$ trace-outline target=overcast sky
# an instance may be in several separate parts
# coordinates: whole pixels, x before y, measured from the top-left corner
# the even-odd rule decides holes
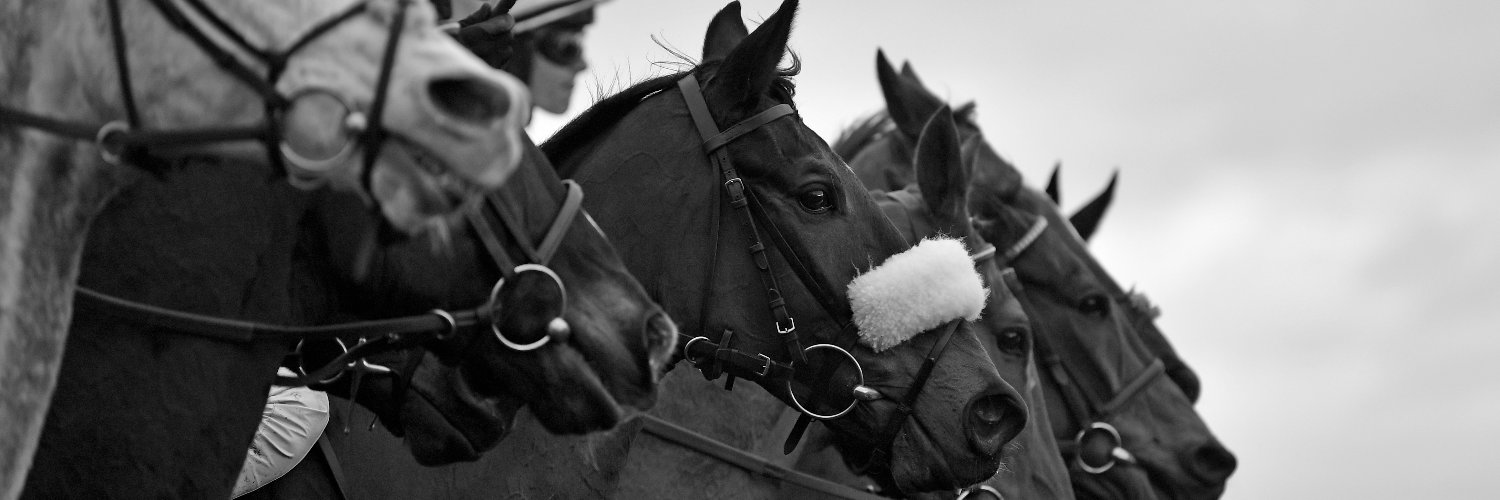
[[[1500,212],[1493,205],[1500,182],[1500,1],[1431,0],[1093,1],[974,0],[944,1],[807,0],[802,7],[791,42],[805,62],[797,99],[805,121],[830,141],[844,125],[882,105],[872,63],[877,46],[896,60],[909,59],[928,84],[955,102],[975,100],[988,141],[1039,186],[1055,161],[1062,160],[1064,208],[1078,207],[1104,185],[1113,168],[1123,175],[1114,204],[1091,248],[1120,282],[1139,286],[1165,310],[1159,324],[1205,381],[1199,412],[1240,461],[1225,499],[1420,498],[1494,498],[1500,432]],[[592,66],[574,100],[574,112],[595,100],[594,88],[612,89],[661,72],[651,62],[673,59],[651,41],[651,35],[697,56],[707,22],[724,3],[708,0],[616,0],[600,8],[585,50]],[[778,0],[744,1],[746,17],[757,22],[775,10]],[[543,115],[532,126],[539,140],[562,122]]]

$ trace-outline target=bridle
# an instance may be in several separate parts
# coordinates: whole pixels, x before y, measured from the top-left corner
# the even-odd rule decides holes
[[[750,189],[745,185],[732,163],[726,147],[738,138],[776,120],[796,113],[790,104],[778,104],[749,117],[721,131],[712,117],[696,76],[690,73],[677,82],[710,162],[719,172],[726,201],[736,214],[750,243],[748,249],[766,290],[768,305],[779,337],[791,362],[780,362],[763,353],[750,353],[731,347],[735,332],[726,328],[716,342],[704,336],[679,335],[682,342],[682,355],[711,381],[727,373],[726,389],[731,389],[735,376],[758,381],[769,388],[783,383],[787,394],[800,415],[783,448],[788,452],[794,448],[812,420],[831,420],[845,416],[862,401],[868,402],[888,398],[883,393],[864,385],[863,371],[856,358],[845,349],[831,344],[817,344],[803,348],[797,333],[795,319],[790,315],[766,253],[766,246],[761,236],[762,227],[803,284],[814,296],[829,318],[840,318],[831,295],[822,290]],[[813,380],[826,380],[832,376],[834,365],[810,366],[807,355],[821,349],[848,360],[858,371],[858,381],[848,405],[841,410],[819,413],[806,408],[809,402],[796,399],[793,383],[799,369],[805,373],[813,373]],[[870,464],[883,463],[887,454],[886,449],[914,411],[914,405],[933,369],[960,322],[952,321],[946,325],[918,371],[911,386],[901,398],[896,400],[898,410],[876,438]],[[716,251],[705,286],[703,321],[708,322],[717,257]],[[723,203],[716,203],[711,239],[718,243]],[[853,332],[856,328],[851,318],[840,322],[844,331]],[[814,398],[827,397],[825,385],[812,393]]]
[[[481,307],[452,313],[440,309],[416,316],[318,326],[290,326],[222,318],[174,310],[120,298],[80,286],[76,292],[76,307],[175,332],[238,343],[267,340],[288,341],[299,339],[297,353],[308,340],[332,340],[342,352],[325,365],[311,370],[303,368],[301,377],[277,377],[278,385],[304,385],[330,382],[342,373],[392,373],[391,369],[370,363],[364,358],[383,352],[412,348],[428,342],[446,340],[459,330],[488,322],[501,342],[518,350],[536,349],[554,335],[566,335],[568,328],[560,310],[542,340],[523,344],[510,342],[497,323],[503,308],[498,296],[506,280],[520,273],[535,272],[549,275],[563,297],[561,280],[545,265],[561,242],[563,233],[580,211],[582,192],[578,185],[564,180],[568,194],[540,248],[532,246],[516,219],[493,194],[489,204],[502,226],[507,226],[532,262],[514,267],[483,219],[470,217],[475,225],[504,276],[495,287],[489,302]],[[209,56],[216,65],[254,90],[264,100],[265,118],[260,125],[183,130],[143,129],[133,93],[119,0],[108,0],[113,44],[127,120],[115,121],[99,126],[63,120],[7,107],[0,107],[0,123],[35,128],[65,137],[95,141],[103,160],[115,166],[122,161],[148,171],[161,167],[146,160],[148,148],[245,141],[261,141],[273,166],[304,182],[337,162],[300,156],[283,141],[281,117],[298,97],[324,91],[315,89],[285,97],[274,86],[294,54],[342,23],[368,11],[369,0],[359,2],[330,18],[316,23],[280,53],[257,48],[200,0],[180,0],[219,34],[267,68],[264,78],[228,49],[220,46],[172,0],[150,0],[165,19]],[[346,125],[366,151],[361,177],[368,191],[371,168],[388,133],[380,124],[397,48],[411,0],[399,0],[384,49],[373,101],[367,113],[349,109]],[[353,347],[345,344],[342,338],[359,338]]]
[[[292,356],[300,356],[308,341],[331,341],[342,352],[315,368],[298,366],[299,377],[277,377],[277,385],[295,386],[330,383],[347,371],[356,374],[393,374],[395,370],[368,362],[365,358],[386,352],[416,348],[433,341],[445,341],[461,330],[487,324],[501,343],[517,351],[529,351],[545,345],[550,339],[568,335],[570,328],[562,318],[567,303],[552,305],[557,312],[542,335],[532,332],[504,332],[501,323],[508,309],[522,309],[508,306],[501,299],[507,280],[526,273],[540,273],[558,288],[552,296],[566,297],[566,290],[556,273],[546,266],[558,248],[567,230],[582,211],[582,187],[565,179],[566,195],[540,245],[534,245],[517,218],[495,194],[487,195],[482,212],[470,213],[470,221],[502,273],[488,302],[476,308],[452,312],[439,309],[420,315],[318,326],[290,326],[222,318],[174,310],[119,298],[80,286],[75,296],[75,305],[78,309],[175,332],[235,343],[300,340]],[[515,266],[496,236],[491,221],[506,227],[515,242],[527,256],[527,262]],[[403,387],[408,386],[415,363],[410,363],[402,373]],[[359,338],[353,346],[346,345],[344,338]],[[518,335],[528,340],[514,340]]]
[[[1070,458],[1083,471],[1090,474],[1101,474],[1111,469],[1119,462],[1134,464],[1137,458],[1125,448],[1121,434],[1109,421],[1119,409],[1134,399],[1154,381],[1164,375],[1164,362],[1157,357],[1106,400],[1087,390],[1076,381],[1082,379],[1063,362],[1060,353],[1050,342],[1047,335],[1037,334],[1034,338],[1036,356],[1052,376],[1060,390],[1066,408],[1073,420],[1082,427],[1074,436],[1058,435],[1059,448],[1065,458]],[[1011,260],[1025,252],[1047,227],[1048,219],[1039,216],[1024,236],[1004,252],[1005,259]],[[1122,348],[1126,345],[1123,331],[1118,331]],[[1015,273],[1006,275],[1006,280],[1018,280]],[[1039,317],[1027,307],[1027,314],[1034,318]],[[1008,283],[1015,289],[1019,289],[1019,283]]]
[[[349,146],[333,158],[308,158],[300,155],[284,141],[284,115],[300,97],[328,93],[346,106],[345,133],[354,133],[365,152],[360,181],[369,193],[372,167],[389,132],[380,126],[397,49],[411,0],[399,0],[386,42],[372,102],[367,112],[355,111],[345,98],[327,89],[307,89],[288,97],[274,87],[293,55],[316,39],[368,10],[369,0],[363,0],[337,14],[314,25],[282,51],[272,52],[255,46],[200,0],[178,0],[207,22],[208,26],[196,25],[174,0],[148,0],[174,28],[198,46],[217,66],[252,89],[264,101],[264,119],[257,125],[175,130],[144,128],[131,83],[129,59],[119,0],[108,0],[113,48],[126,117],[100,125],[66,120],[0,105],[0,123],[39,129],[60,136],[95,143],[103,160],[110,165],[128,164],[155,174],[165,173],[160,162],[149,162],[149,148],[254,141],[262,143],[272,166],[286,175],[295,186],[312,187],[328,169],[341,162],[353,148]],[[213,30],[266,68],[263,76],[233,52],[215,43],[205,29]]]

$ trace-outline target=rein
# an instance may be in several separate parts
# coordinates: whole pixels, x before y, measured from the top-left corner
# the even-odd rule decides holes
[[[155,174],[162,174],[163,167],[139,160],[149,157],[148,148],[250,141],[260,141],[265,147],[269,161],[276,169],[305,184],[331,166],[326,162],[306,160],[290,152],[282,141],[282,115],[296,98],[283,95],[274,88],[291,57],[314,40],[368,10],[368,0],[359,2],[340,13],[316,24],[298,38],[284,51],[277,53],[255,47],[200,0],[181,0],[216,31],[266,67],[263,77],[229,50],[220,46],[172,0],[148,0],[178,32],[188,38],[220,68],[255,91],[264,101],[265,119],[258,125],[215,127],[185,130],[165,130],[145,128],[142,124],[130,78],[130,68],[119,0],[108,0],[111,36],[126,118],[101,124],[94,124],[56,118],[7,106],[0,106],[0,123],[33,128],[63,137],[94,143],[104,161],[112,166],[125,163]],[[390,28],[369,116],[353,110],[345,125],[359,136],[359,141],[367,150],[361,176],[366,190],[370,188],[370,168],[388,133],[380,125],[396,50],[412,0],[397,0],[398,6]],[[288,160],[294,170],[287,171]]]
[[[454,312],[437,309],[425,314],[387,319],[314,326],[291,326],[223,318],[169,309],[117,297],[80,286],[76,288],[75,303],[80,310],[89,310],[121,319],[185,334],[232,342],[246,343],[267,340],[337,340],[343,352],[321,367],[295,378],[277,377],[276,385],[301,386],[331,381],[345,371],[391,373],[391,369],[368,363],[364,358],[383,352],[413,348],[428,342],[447,340],[460,330],[488,323],[501,342],[519,351],[536,349],[553,337],[566,335],[569,329],[560,316],[549,322],[547,335],[530,347],[510,341],[497,323],[503,308],[498,293],[507,280],[503,277],[497,284],[489,302],[478,307]],[[505,277],[515,277],[519,271],[543,270],[556,280],[556,274],[545,266],[560,245],[563,234],[581,212],[582,188],[574,182],[565,179],[567,194],[539,247],[533,246],[514,216],[495,195],[487,197],[487,205],[501,215],[500,222],[517,238],[516,242],[529,255],[538,256],[530,263],[513,266],[486,219],[472,212],[470,220]],[[345,347],[341,337],[357,337],[361,339],[352,347]],[[403,376],[408,381],[413,367],[408,367]],[[559,278],[555,285],[564,292]]]
[[[1054,436],[1064,457],[1071,457],[1080,469],[1090,474],[1101,474],[1109,470],[1118,462],[1134,464],[1137,460],[1125,447],[1119,431],[1108,421],[1120,408],[1131,401],[1153,382],[1165,374],[1164,363],[1160,358],[1155,358],[1139,373],[1134,376],[1106,401],[1102,401],[1077,383],[1078,377],[1062,360],[1059,353],[1048,341],[1046,335],[1037,335],[1033,337],[1039,359],[1057,383],[1067,409],[1074,421],[1080,423],[1081,429],[1073,436]],[[1010,260],[1022,254],[1038,239],[1047,226],[1047,219],[1040,216],[1023,237],[1004,252],[1005,257]],[[1008,281],[1020,279],[1013,273],[1007,273],[1004,277],[1013,288],[1020,290],[1020,284]],[[1124,332],[1117,332],[1124,348]],[[1104,447],[1088,446],[1089,443],[1103,443]],[[1033,317],[1038,317],[1028,307],[1026,312]],[[1105,451],[1102,456],[1089,450]]]
[[[887,498],[872,493],[783,466],[752,452],[745,451],[651,414],[641,414],[644,423],[642,432],[685,448],[693,450],[753,474],[776,481],[783,481],[838,498],[849,500],[871,500]],[[970,256],[976,266],[996,256],[995,246],[987,244]],[[932,364],[941,350],[941,346],[935,346],[919,372],[918,388],[930,373]],[[915,399],[915,391],[911,391],[901,407],[909,409]],[[805,427],[803,420],[809,418],[804,410],[798,417],[798,421],[794,426]],[[941,343],[945,344],[956,322],[950,324]],[[903,410],[894,420],[903,420],[912,412]],[[964,498],[971,493],[965,491],[959,498]],[[894,429],[899,429],[901,423],[893,423]]]

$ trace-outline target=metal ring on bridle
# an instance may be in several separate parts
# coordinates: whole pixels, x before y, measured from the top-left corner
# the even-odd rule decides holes
[[[1075,459],[1081,469],[1089,474],[1100,474],[1109,470],[1119,461],[1134,463],[1134,457],[1128,451],[1123,448],[1123,441],[1117,429],[1105,422],[1093,422],[1079,432],[1074,439],[1078,450]],[[1112,440],[1112,444],[1107,462],[1097,467],[1089,465],[1083,458],[1083,438],[1093,430],[1100,430],[1106,433]]]
[[[549,343],[553,335],[546,334],[534,341],[522,343],[507,338],[496,321],[499,316],[495,314],[500,307],[499,295],[506,281],[503,277],[494,286],[490,295],[491,328],[496,338],[503,344],[511,349],[523,352],[537,349]],[[529,263],[520,265],[515,268],[516,275],[529,271],[541,272],[551,278],[558,288],[560,297],[559,318],[562,312],[567,311],[567,304],[566,289],[558,275],[549,268],[543,265]]]
[[[301,356],[306,339],[300,339],[292,352],[299,354],[296,370],[301,376],[305,377],[310,374],[305,368],[305,360]],[[319,384],[329,384],[339,379],[348,369],[354,365],[350,363],[346,367],[335,372],[325,379],[316,381]],[[332,339],[337,343],[342,352],[341,354],[349,352],[349,348],[341,338],[336,337]],[[336,361],[338,356],[335,356]]]
[[[294,105],[297,99],[312,94],[321,94],[331,97],[344,107],[346,112],[342,125],[342,132],[353,133],[344,143],[341,149],[330,157],[321,159],[309,158],[295,151],[284,137],[278,146],[283,158],[290,167],[294,183],[300,183],[308,187],[316,187],[326,180],[322,176],[338,166],[345,164],[353,154],[358,143],[357,137],[368,125],[364,113],[360,112],[350,101],[341,94],[329,88],[315,86],[301,89],[287,97],[288,108]],[[285,110],[279,119],[285,120]]]
[[[976,495],[980,493],[987,494],[997,500],[1004,500],[1005,497],[996,489],[988,485],[979,485],[973,488],[963,490],[954,500],[964,500],[972,498],[980,498]]]
[[[442,309],[432,309],[431,313],[445,320],[447,327],[445,332],[437,334],[435,337],[436,340],[444,340],[450,338],[456,333],[458,324],[456,319],[449,313]]]
[[[108,122],[99,129],[95,138],[95,143],[102,160],[111,165],[119,165],[123,151],[123,146],[117,143],[111,146],[110,139],[114,134],[128,132],[131,127],[124,121],[117,120]]]
[[[797,398],[791,386],[792,381],[789,377],[786,383],[787,392],[790,400],[799,411],[812,418],[822,420],[829,420],[841,417],[853,410],[860,400],[856,398],[852,399],[849,405],[843,410],[831,415],[821,415],[808,410]],[[862,367],[856,358],[845,349],[831,344],[816,344],[804,348],[802,352],[806,353],[818,348],[828,348],[833,349],[847,357],[853,364],[858,374],[858,383],[855,387],[863,387],[865,382]]]
[[[700,361],[691,357],[690,353],[691,351],[691,347],[694,342],[703,341],[709,341],[708,337],[698,336],[691,339],[683,346],[682,350],[684,358],[689,362],[696,365],[700,363]]]

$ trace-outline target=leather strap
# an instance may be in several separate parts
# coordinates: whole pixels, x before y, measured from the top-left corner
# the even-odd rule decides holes
[[[720,132],[711,114],[696,77],[690,74],[677,81],[683,98],[703,142],[704,149],[714,167],[719,170],[730,206],[740,215],[739,219],[750,242],[748,250],[760,276],[767,295],[768,305],[779,335],[789,356],[795,362],[806,362],[796,330],[795,319],[790,314],[775,275],[770,266],[765,245],[749,209],[753,196],[735,170],[725,147],[728,143],[777,119],[795,114],[790,105],[778,104]]]
[[[336,489],[343,500],[350,500],[351,498],[348,492],[347,481],[344,476],[342,468],[326,431],[318,437],[317,442],[319,449],[322,453],[333,477]],[[350,416],[345,416],[345,418],[350,418]]]
[[[76,289],[75,304],[79,308],[113,316],[120,319],[173,330],[183,333],[236,342],[249,342],[265,338],[285,339],[349,337],[446,331],[478,325],[485,313],[484,308],[449,313],[437,311],[422,315],[321,326],[290,326],[222,318],[173,310],[116,297],[81,286]],[[452,316],[453,322],[444,316]]]
[[[753,474],[777,481],[782,481],[842,499],[861,500],[883,500],[883,497],[782,466],[756,454],[744,451],[650,414],[642,414],[643,432],[658,438],[693,450]]]

